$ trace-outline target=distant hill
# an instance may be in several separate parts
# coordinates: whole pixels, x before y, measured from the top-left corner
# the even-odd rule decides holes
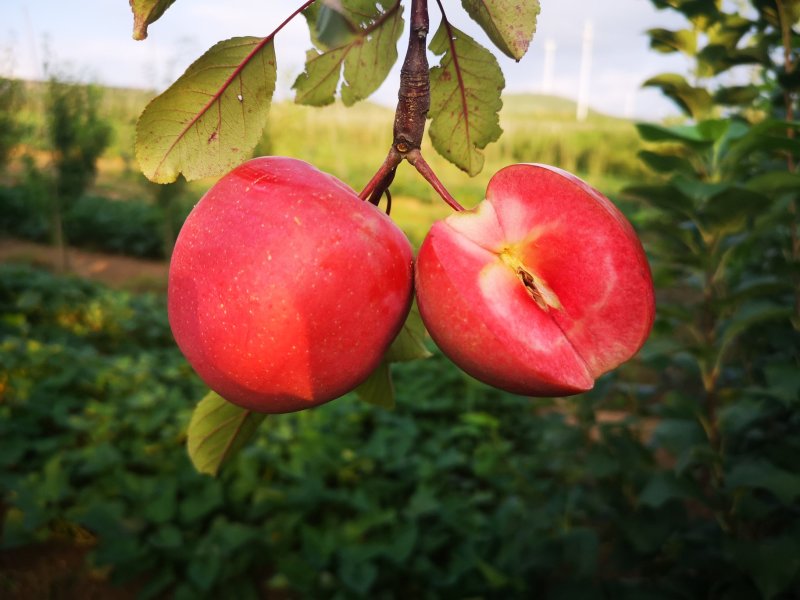
[[[503,108],[501,112],[501,118],[510,120],[527,119],[532,117],[543,118],[560,121],[567,120],[575,120],[577,104],[573,99],[551,95],[528,93],[510,93],[503,95]],[[595,120],[628,122],[628,120],[604,114],[589,108],[587,120]]]
[[[531,93],[508,93],[503,95],[503,107],[501,111],[501,119],[512,121],[524,121],[532,118],[557,121],[574,120],[577,107],[575,100],[559,96]],[[128,117],[136,117],[155,94],[154,90],[100,86],[103,90],[104,104],[118,118],[127,108],[132,114]],[[46,82],[38,81],[26,81],[24,83],[30,102],[35,105],[41,103],[46,89]],[[389,114],[393,109],[366,101],[358,105],[358,112],[367,111],[371,116],[383,113]],[[590,109],[588,119],[596,119],[626,121]],[[292,103],[288,99],[277,103]]]

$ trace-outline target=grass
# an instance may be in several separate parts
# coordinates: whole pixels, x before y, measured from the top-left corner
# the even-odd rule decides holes
[[[471,178],[438,155],[425,137],[423,153],[439,177],[462,206],[472,207],[483,199],[486,186],[492,174],[508,164],[523,162],[538,162],[555,165],[577,174],[607,194],[614,194],[627,182],[641,178],[643,168],[635,155],[640,145],[633,122],[592,112],[584,122],[575,120],[575,102],[558,97],[528,94],[505,96],[500,120],[504,132],[499,141],[485,148],[485,166],[481,173]],[[272,105],[269,123],[254,153],[297,157],[337,176],[357,190],[361,189],[380,165],[390,146],[393,115],[392,109],[365,102],[349,109],[338,103],[324,108],[300,106],[289,102],[279,102]],[[122,200],[133,197],[153,198],[155,186],[148,184],[137,168],[134,154],[135,121],[152,95],[145,91],[105,88],[103,98],[103,111],[114,127],[113,141],[100,162],[100,170],[92,193]],[[432,221],[448,214],[449,210],[425,181],[408,165],[401,165],[392,188],[394,198],[392,216],[416,244],[420,242]],[[26,86],[28,101],[22,116],[30,126],[29,150],[38,154],[38,162],[46,164],[47,158],[42,135],[44,85],[31,83]],[[189,198],[199,198],[215,180],[209,179],[190,183],[185,192]]]

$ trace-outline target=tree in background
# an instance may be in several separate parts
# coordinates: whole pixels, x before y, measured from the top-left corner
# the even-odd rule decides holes
[[[53,241],[60,251],[62,258],[62,269],[66,270],[68,266],[63,220],[65,208],[80,197],[95,178],[97,171],[97,160],[111,141],[111,126],[100,114],[101,91],[97,86],[71,83],[57,76],[51,76],[48,82],[45,102],[47,131],[52,150],[52,163],[54,174],[50,212]]]
[[[800,390],[800,303],[797,205],[800,189],[797,101],[800,84],[795,67],[800,45],[800,3],[795,0],[753,0],[732,10],[721,1],[651,0],[657,8],[677,12],[685,18],[684,29],[650,29],[651,47],[659,52],[684,54],[692,63],[691,81],[676,72],[658,75],[644,84],[661,90],[685,112],[685,124],[668,127],[641,123],[638,130],[648,148],[639,155],[656,175],[654,182],[630,187],[627,192],[647,206],[641,218],[660,296],[655,334],[641,356],[658,373],[655,384],[639,396],[661,420],[655,432],[654,442],[671,456],[670,468],[654,474],[639,499],[657,513],[654,520],[671,521],[669,541],[662,541],[660,573],[676,581],[694,581],[693,597],[748,598],[795,598],[800,570],[800,525],[797,510],[800,485],[796,461],[800,428],[797,397]],[[669,510],[682,505],[687,514],[675,519]]]
[[[18,121],[17,114],[24,100],[24,91],[21,82],[10,78],[0,77],[0,171],[5,167],[10,157],[11,152],[19,143],[25,131],[25,126]]]
[[[161,214],[162,221],[161,230],[163,255],[168,261],[171,257],[181,220],[180,200],[187,193],[187,181],[182,177],[169,184],[154,184],[143,177],[145,187],[150,191],[157,207]]]

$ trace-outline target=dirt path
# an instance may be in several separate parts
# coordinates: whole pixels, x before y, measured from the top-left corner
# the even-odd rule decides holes
[[[71,273],[81,277],[97,280],[113,287],[138,290],[143,289],[165,289],[169,264],[165,261],[146,260],[117,255],[92,252],[71,248],[68,252]],[[56,271],[60,263],[60,257],[56,249],[50,246],[12,238],[0,238],[0,263],[18,262],[40,266]]]

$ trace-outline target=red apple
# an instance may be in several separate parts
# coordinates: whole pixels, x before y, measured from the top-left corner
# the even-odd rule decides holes
[[[649,266],[641,244],[629,222],[607,198],[578,178],[559,169],[543,165],[521,164],[502,169],[490,179],[485,200],[473,210],[458,212],[434,224],[420,248],[417,261],[416,292],[421,316],[434,341],[451,360],[472,376],[498,388],[525,395],[569,395],[592,389],[595,379],[635,355],[651,331],[655,311],[654,294]]]
[[[185,222],[176,243],[169,271],[168,306],[169,320],[177,345],[206,384],[228,401],[259,412],[280,413],[301,410],[335,399],[361,384],[376,367],[406,318],[413,293],[413,254],[409,241],[388,217],[339,180],[297,159],[265,157],[248,161],[220,179],[199,202]]]

